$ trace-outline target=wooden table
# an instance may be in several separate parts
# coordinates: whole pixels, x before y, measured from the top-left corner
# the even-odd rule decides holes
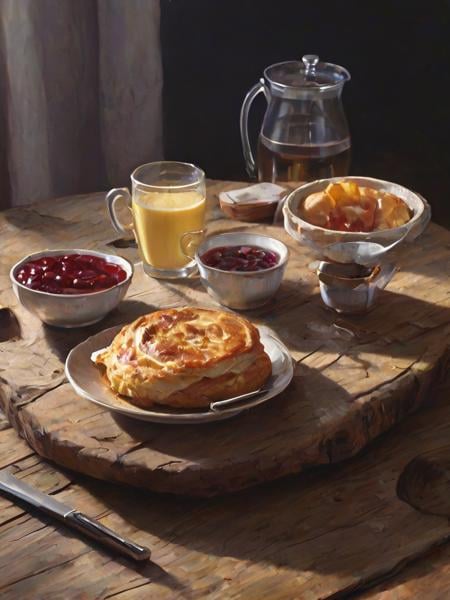
[[[4,498],[0,498],[0,592],[2,598],[223,598],[337,598],[361,590],[369,583],[392,574],[445,540],[450,532],[446,518],[423,514],[396,497],[396,481],[406,465],[415,455],[447,445],[450,431],[450,410],[445,401],[450,387],[445,382],[433,391],[433,405],[411,417],[371,445],[365,453],[341,465],[323,468],[211,500],[160,495],[95,480],[52,465],[38,457],[4,420],[0,438],[0,468],[7,467],[31,483],[95,517],[111,527],[153,548],[152,562],[138,568],[125,559],[117,559],[44,516],[30,512]],[[86,197],[63,199],[0,215],[0,232],[7,235],[19,228],[28,247],[43,246],[42,232],[49,227],[58,238],[58,226],[84,232],[79,245],[93,247],[96,229],[105,217],[99,209],[101,194],[88,197],[93,209],[80,216],[79,205],[87,206]],[[367,598],[386,598],[395,593],[408,597],[443,597],[450,581],[446,562],[450,553],[445,549],[408,567],[383,587],[365,593]],[[23,392],[23,406],[49,388],[48,381],[38,381],[24,369],[17,384]],[[3,255],[0,282],[3,302],[8,299],[9,284],[5,267],[14,258]],[[16,335],[14,320],[1,321],[5,338]],[[210,185],[211,211],[217,216],[215,195],[225,184]],[[449,249],[450,235],[434,226],[433,232]],[[444,335],[448,321],[437,325]]]

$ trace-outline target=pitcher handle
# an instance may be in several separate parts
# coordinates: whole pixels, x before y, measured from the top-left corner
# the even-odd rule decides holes
[[[108,213],[114,229],[119,233],[123,233],[129,235],[133,228],[132,223],[124,225],[117,216],[115,207],[117,202],[121,199],[124,199],[129,209],[131,209],[131,196],[129,190],[126,188],[114,188],[108,192],[105,199]]]
[[[240,117],[240,126],[241,140],[243,149],[243,153],[247,172],[250,178],[255,178],[257,174],[257,171],[255,162],[251,148],[248,132],[248,118],[251,105],[256,96],[260,93],[263,92],[268,102],[269,97],[269,93],[265,85],[264,79],[262,77],[259,82],[252,87],[246,95],[241,108]]]

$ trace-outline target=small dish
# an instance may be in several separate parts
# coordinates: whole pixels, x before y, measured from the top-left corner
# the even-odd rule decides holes
[[[321,253],[324,247],[343,242],[366,241],[374,242],[384,246],[396,241],[403,237],[405,241],[410,242],[417,238],[424,230],[430,221],[431,211],[428,203],[421,196],[402,186],[391,182],[367,177],[352,177],[347,178],[361,186],[365,186],[391,193],[399,197],[405,202],[412,213],[411,219],[401,227],[367,232],[338,231],[324,228],[310,223],[298,216],[299,208],[303,202],[310,194],[324,190],[330,183],[342,181],[342,177],[319,180],[302,185],[289,194],[283,206],[284,224],[286,231],[296,240]]]
[[[357,264],[345,264],[321,262],[317,270],[322,300],[327,306],[339,313],[348,314],[359,314],[367,312],[374,306],[381,290],[389,283],[396,271],[395,265],[388,263],[370,267]]]
[[[235,416],[249,408],[265,402],[281,393],[290,382],[293,376],[293,364],[288,350],[268,327],[258,327],[261,337],[261,341],[272,362],[272,375],[266,392],[248,400],[244,406],[240,405],[216,411],[210,409],[186,410],[171,409],[167,407],[155,407],[151,410],[146,410],[135,406],[113,392],[107,385],[100,370],[91,360],[92,353],[110,344],[113,339],[122,326],[107,329],[87,339],[71,350],[66,360],[65,369],[66,376],[78,395],[113,412],[137,419],[151,422],[171,424],[191,424],[206,423],[223,420]]]
[[[246,222],[255,222],[259,221],[272,220],[276,211],[278,204],[270,201],[257,203],[247,203],[233,204],[227,203],[220,199],[219,202],[222,212],[231,219]]]
[[[286,193],[285,189],[278,185],[266,182],[259,183],[235,190],[229,190],[222,192],[219,196],[219,202],[222,212],[231,219],[249,222],[268,220],[272,220],[281,199]]]
[[[289,255],[288,249],[284,243],[271,237],[252,233],[238,233],[232,232],[212,236],[203,241],[196,250],[195,257],[200,274],[201,280],[209,295],[221,304],[230,308],[241,310],[253,309],[262,306],[270,301],[279,289],[282,280]],[[258,271],[227,271],[207,265],[202,261],[201,256],[209,250],[213,248],[225,246],[241,246],[258,246],[278,254],[280,258],[278,263],[272,267]]]
[[[134,270],[130,262],[119,256],[90,250],[76,249],[58,249],[56,250],[46,250],[28,255],[15,264],[10,271],[10,278],[14,292],[21,304],[29,311],[37,316],[46,324],[58,327],[69,328],[87,326],[99,321],[115,308],[124,297],[131,282]],[[90,293],[70,294],[55,294],[39,290],[33,290],[16,280],[15,275],[25,263],[47,256],[60,256],[68,253],[90,255],[102,258],[109,262],[120,266],[126,272],[126,278],[121,282],[109,288]]]

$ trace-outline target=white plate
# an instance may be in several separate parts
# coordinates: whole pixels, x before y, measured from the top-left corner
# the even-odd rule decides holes
[[[100,371],[91,360],[91,354],[109,345],[122,326],[117,326],[105,330],[87,339],[72,349],[67,358],[65,365],[66,376],[78,395],[110,410],[137,419],[161,423],[174,424],[186,424],[201,423],[217,421],[232,417],[249,408],[265,402],[281,393],[290,382],[293,376],[293,362],[287,349],[271,330],[265,327],[258,327],[261,337],[261,341],[272,362],[272,376],[267,392],[254,399],[250,399],[246,405],[216,412],[208,409],[196,409],[189,411],[164,407],[147,410],[135,406],[113,393],[105,383]]]

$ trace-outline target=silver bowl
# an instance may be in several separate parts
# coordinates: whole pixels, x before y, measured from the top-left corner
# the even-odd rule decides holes
[[[342,264],[323,261],[319,265],[317,272],[322,300],[328,307],[339,313],[348,314],[358,314],[367,312],[373,308],[381,292],[391,280],[397,269],[391,262],[369,267],[356,264]]]
[[[46,250],[28,255],[15,264],[10,271],[10,278],[14,292],[21,304],[29,311],[49,325],[66,328],[82,327],[95,323],[103,318],[118,305],[125,295],[131,282],[134,270],[132,264],[122,257],[91,250],[73,249],[59,249],[55,250]],[[69,253],[74,254],[88,254],[103,258],[109,262],[118,265],[124,269],[127,275],[126,279],[110,288],[91,293],[71,294],[54,294],[38,290],[30,289],[16,280],[15,274],[24,263],[46,256],[56,256]]]
[[[350,176],[318,180],[304,184],[291,192],[287,197],[283,207],[284,223],[285,229],[291,237],[322,255],[324,248],[336,243],[362,241],[370,241],[385,246],[400,240],[407,242],[411,242],[421,234],[429,223],[431,215],[431,209],[426,200],[418,194],[398,184],[368,177]],[[365,186],[391,193],[399,197],[406,203],[412,214],[411,219],[402,226],[395,228],[365,232],[337,231],[314,225],[302,219],[299,215],[301,205],[310,194],[324,190],[330,183],[339,182],[345,180],[353,181],[360,186]]]
[[[281,283],[289,255],[288,249],[284,243],[271,237],[252,233],[235,233],[231,232],[212,236],[201,243],[196,252],[195,257],[200,274],[201,280],[208,293],[221,304],[230,308],[243,310],[257,308],[269,302],[276,293]],[[252,245],[276,252],[280,257],[279,262],[271,268],[259,271],[242,272],[236,271],[227,271],[205,265],[200,258],[202,254],[215,247],[237,245]]]

